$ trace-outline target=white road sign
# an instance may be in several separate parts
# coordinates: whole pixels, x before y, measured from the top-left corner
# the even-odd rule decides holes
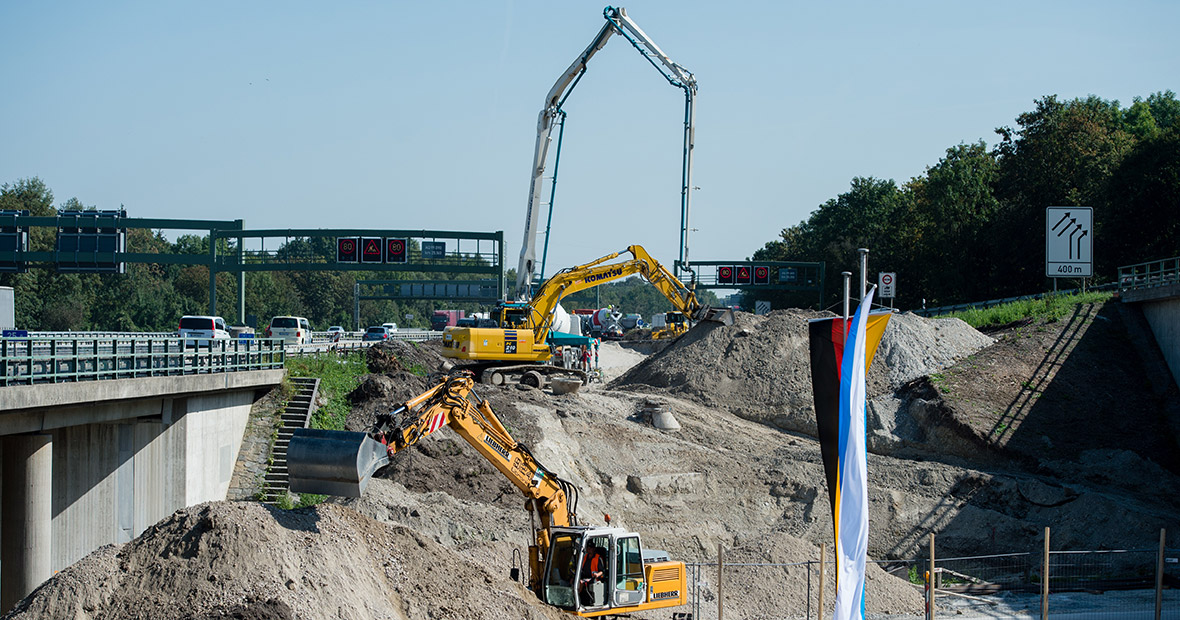
[[[878,282],[878,298],[894,298],[896,290],[896,273],[880,272]]]
[[[1092,207],[1046,207],[1046,276],[1057,278],[1076,278],[1092,276],[1092,243],[1093,239],[1092,224]]]

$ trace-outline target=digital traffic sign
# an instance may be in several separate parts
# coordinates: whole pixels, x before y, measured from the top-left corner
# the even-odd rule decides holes
[[[407,263],[407,239],[403,238],[385,238],[385,254],[387,263]]]
[[[359,260],[359,248],[360,240],[356,237],[347,237],[345,238],[337,238],[337,262],[342,263],[357,263]]]
[[[360,240],[360,263],[380,263],[384,262],[383,242],[382,238],[376,237],[362,237]]]
[[[765,285],[769,284],[769,275],[770,269],[766,266],[755,266],[754,269],[753,283],[756,285]]]

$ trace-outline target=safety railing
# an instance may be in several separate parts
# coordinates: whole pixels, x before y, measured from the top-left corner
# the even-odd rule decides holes
[[[1180,283],[1180,257],[1166,259],[1120,267],[1118,271],[1118,285],[1120,291],[1145,289]]]
[[[163,376],[219,373],[283,368],[285,353],[282,341],[267,339],[184,339],[176,337],[146,337],[122,335],[117,337],[70,338],[18,337],[0,337],[0,385],[7,386]]]

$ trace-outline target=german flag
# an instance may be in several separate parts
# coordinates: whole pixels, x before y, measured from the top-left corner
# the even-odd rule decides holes
[[[870,290],[849,322],[841,318],[815,319],[808,324],[814,400],[818,433],[834,522],[837,557],[837,593],[835,619],[864,619],[864,585],[868,535],[867,469],[865,406],[865,378],[890,316],[888,312],[869,314],[874,290]]]

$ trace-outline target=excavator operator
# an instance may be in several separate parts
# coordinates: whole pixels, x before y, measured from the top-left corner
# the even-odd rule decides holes
[[[605,571],[607,562],[605,549],[598,546],[589,546],[587,550],[587,555],[583,562],[581,576],[579,583],[580,595],[583,604],[595,606],[605,603],[596,596],[602,592],[602,588],[595,588],[594,584],[605,583]]]

